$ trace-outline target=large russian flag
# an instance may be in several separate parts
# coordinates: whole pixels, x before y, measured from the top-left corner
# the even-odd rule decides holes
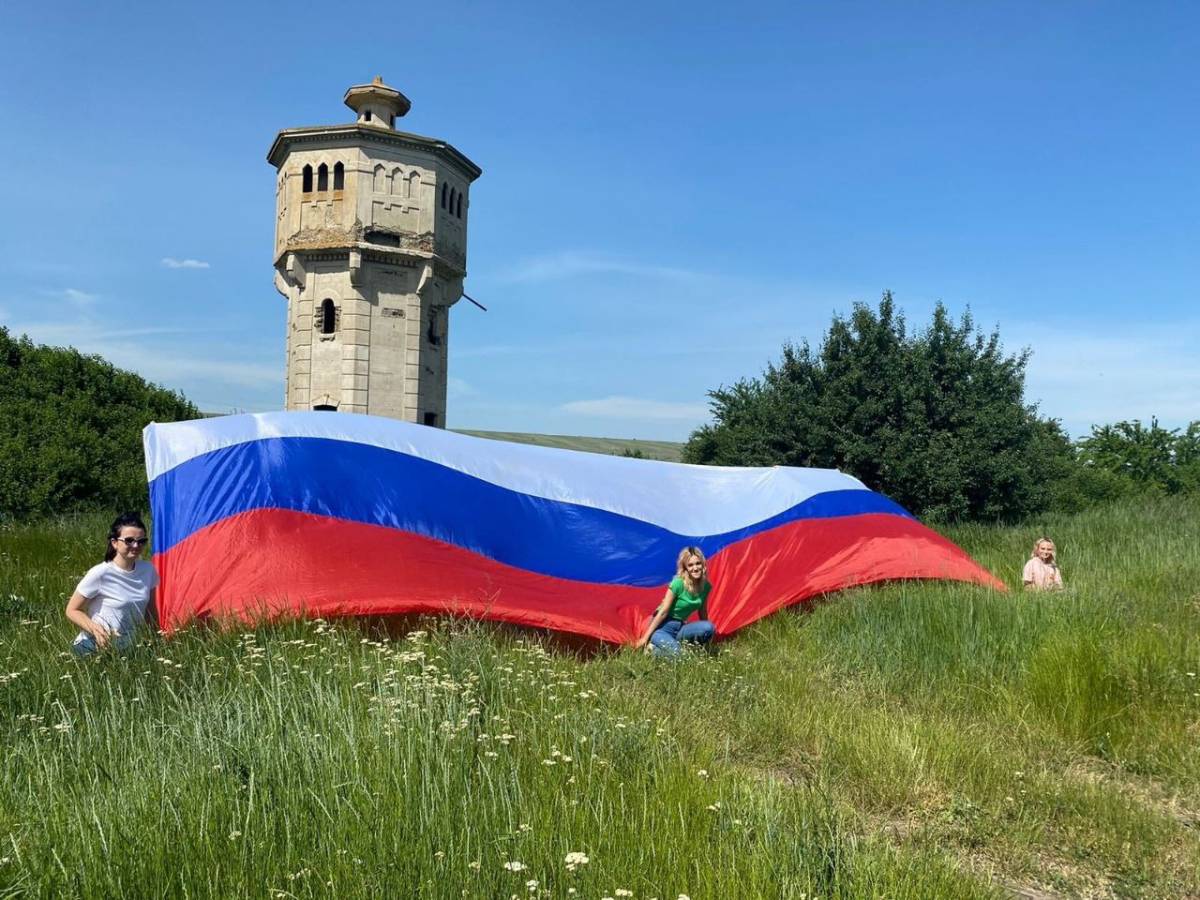
[[[782,607],[831,591],[887,579],[940,578],[1004,587],[957,546],[922,525],[897,504],[837,470],[787,468],[720,468],[651,461],[493,441],[383,418],[322,412],[282,412],[150,425],[143,432],[152,506],[160,620],[168,630],[197,617],[300,615],[316,617],[451,612],[627,642],[637,638],[674,574],[677,554],[686,545],[699,545],[710,559],[710,615],[719,633],[730,633]]]

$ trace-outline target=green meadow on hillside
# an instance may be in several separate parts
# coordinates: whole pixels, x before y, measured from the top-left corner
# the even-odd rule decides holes
[[[244,633],[191,630],[168,640],[150,638],[128,655],[78,661],[65,652],[73,632],[61,614],[65,597],[102,548],[105,515],[0,529],[0,720],[5,758],[0,791],[0,897],[341,897],[930,898],[1069,896],[1200,897],[1200,501],[1146,501],[1015,527],[963,526],[949,535],[1012,586],[1039,530],[1056,538],[1069,588],[1058,595],[1003,594],[965,585],[901,583],[849,591],[763,621],[720,644],[720,654],[668,664],[625,650],[581,651],[542,634],[465,621],[427,620],[405,633],[352,622],[296,622]]]

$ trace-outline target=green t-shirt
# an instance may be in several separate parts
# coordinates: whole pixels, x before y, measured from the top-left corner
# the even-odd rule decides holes
[[[669,583],[669,589],[676,599],[667,618],[685,621],[704,603],[713,586],[706,579],[702,584],[699,594],[695,596],[686,589],[683,578],[678,576]]]

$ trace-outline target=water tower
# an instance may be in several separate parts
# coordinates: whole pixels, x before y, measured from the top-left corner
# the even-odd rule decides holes
[[[350,87],[343,100],[358,115],[355,123],[287,129],[278,134],[267,157],[276,170],[275,286],[287,301],[285,408],[292,410],[323,410],[366,413],[444,427],[446,414],[448,311],[461,297],[465,278],[469,189],[482,170],[447,142],[395,130],[395,121],[409,111],[410,100],[377,77],[372,83]]]

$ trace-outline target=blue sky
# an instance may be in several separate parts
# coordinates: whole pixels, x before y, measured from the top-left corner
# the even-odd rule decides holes
[[[1184,3],[720,3],[345,5],[28,3],[7,4],[0,50],[0,169],[6,173],[0,232],[0,323],[39,341],[100,353],[216,411],[277,409],[282,401],[284,303],[272,286],[273,171],[264,156],[279,128],[350,121],[342,92],[379,74],[414,101],[402,128],[448,140],[485,169],[472,191],[468,292],[490,308],[486,314],[462,302],[451,313],[450,427],[678,439],[707,418],[706,390],[758,373],[788,339],[818,341],[834,314],[891,289],[912,323],[924,323],[937,300],[999,330],[1008,348],[1032,347],[1027,396],[1078,436],[1094,423],[1155,416],[1172,427],[1200,417],[1200,165],[1197,102],[1200,6]]]

